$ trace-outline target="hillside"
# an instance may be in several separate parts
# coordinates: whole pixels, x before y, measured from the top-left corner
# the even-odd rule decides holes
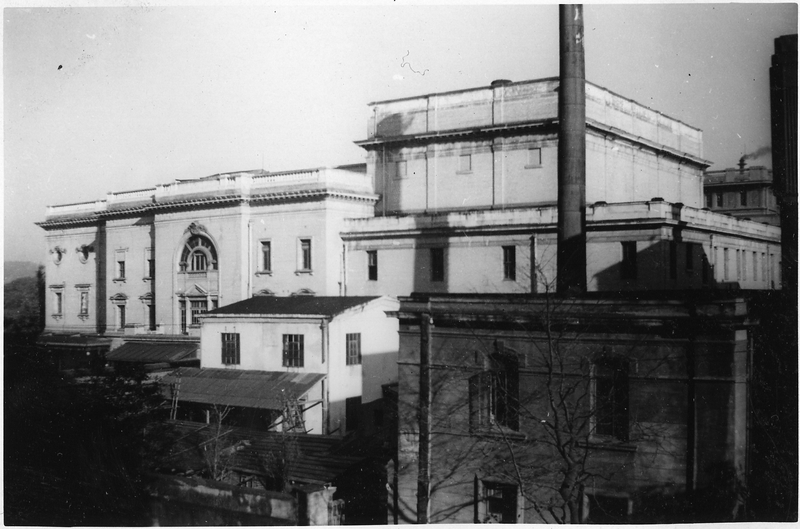
[[[27,277],[35,277],[38,266],[37,263],[26,261],[4,261],[4,283],[7,284],[16,279]]]

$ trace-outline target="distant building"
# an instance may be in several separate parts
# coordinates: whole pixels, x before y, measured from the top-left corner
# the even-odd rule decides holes
[[[397,321],[385,313],[397,309],[398,303],[390,298],[360,297],[288,297],[258,296],[211,311],[202,317],[200,368],[180,368],[163,379],[164,389],[171,400],[175,417],[208,422],[207,410],[214,405],[228,408],[228,423],[250,428],[341,435],[358,430],[375,432],[383,423],[381,401],[382,385],[397,381]]]
[[[779,208],[773,188],[772,172],[762,166],[746,167],[742,159],[739,169],[728,169],[712,171],[707,171],[704,175],[704,183],[705,207],[716,213],[728,214],[734,217],[780,226]]]

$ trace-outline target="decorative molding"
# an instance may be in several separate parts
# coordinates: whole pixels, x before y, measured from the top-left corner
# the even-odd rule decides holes
[[[208,235],[207,229],[201,224],[197,222],[192,222],[187,228],[184,233],[189,233],[192,235]]]
[[[118,293],[116,294],[115,294],[109,298],[112,302],[120,304],[127,302],[128,298],[127,294],[122,293]]]

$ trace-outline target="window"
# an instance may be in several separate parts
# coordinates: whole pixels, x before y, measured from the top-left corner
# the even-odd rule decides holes
[[[54,292],[54,315],[61,315],[63,312],[63,292]]]
[[[395,170],[396,178],[400,179],[401,178],[405,178],[407,175],[407,161],[396,161],[395,164]]]
[[[677,279],[677,242],[672,239],[669,243],[669,275],[670,279]]]
[[[713,201],[713,197],[711,193],[706,193],[705,195],[705,199],[706,207],[710,209],[711,207],[712,209]]]
[[[283,367],[304,367],[304,335],[291,335],[283,334]]]
[[[528,151],[528,159],[526,167],[540,167],[542,162],[541,157],[541,148],[529,148]]]
[[[346,336],[346,365],[356,365],[361,364],[361,333],[348,333]]]
[[[471,161],[472,157],[470,154],[459,155],[459,160],[458,173],[472,172],[472,165]]]
[[[198,235],[192,235],[186,242],[182,252],[180,264],[180,270],[184,272],[204,272],[217,269],[217,255],[215,247],[209,239],[204,236]]]
[[[239,333],[221,333],[222,364],[227,365],[236,365],[240,364],[240,337]]]
[[[125,263],[126,265],[125,260],[118,260],[117,262],[116,273],[116,279],[123,280],[124,280],[126,276]]]
[[[148,314],[148,318],[149,330],[153,331],[157,330],[156,315],[155,306],[152,302],[147,306]]]
[[[717,207],[723,207],[723,194],[721,193],[716,193],[716,203]]]
[[[80,291],[80,311],[78,315],[85,316],[89,314],[89,291]]]
[[[516,280],[516,246],[502,246],[503,254],[503,271],[505,280]]]
[[[740,206],[747,206],[748,204],[748,198],[747,191],[742,191],[739,193],[740,197]]]
[[[208,308],[208,304],[207,300],[204,299],[200,300],[190,300],[191,312],[191,325],[199,325],[200,321],[199,316],[207,312]]]
[[[180,318],[181,334],[187,334],[187,318],[186,301],[182,299],[179,303],[180,307]]]
[[[149,278],[151,279],[155,277],[155,262],[152,248],[145,248],[145,268],[146,274],[145,279]]]
[[[752,252],[752,280],[757,282],[758,278],[758,269],[757,252],[753,251],[755,252]]]
[[[620,271],[621,273],[621,279],[636,279],[638,271],[637,268],[637,260],[636,241],[625,241],[621,243],[622,249],[622,258]]]
[[[300,245],[300,270],[305,271],[310,271],[312,267],[311,239],[300,239],[299,243]]]
[[[378,281],[378,255],[376,250],[371,251],[367,251],[368,265],[368,280],[373,281]]]
[[[476,523],[517,523],[517,502],[518,494],[516,485],[485,481],[481,481],[479,487],[475,487],[479,490],[480,497],[476,500],[478,505]]]
[[[766,254],[762,252],[761,255],[761,261],[762,277],[762,281],[766,282],[767,280],[767,269]]]
[[[729,252],[727,248],[723,248],[723,268],[724,266],[723,274],[724,280],[728,281],[729,277]]]
[[[595,434],[610,436],[622,441],[628,441],[629,429],[628,409],[629,405],[628,361],[621,358],[612,358],[604,357],[597,361],[594,366],[595,374],[594,386],[595,408]]]
[[[362,397],[358,396],[345,399],[345,407],[346,423],[345,427],[348,432],[358,429],[359,425],[359,417],[361,409]]]
[[[694,271],[694,261],[693,257],[695,244],[693,243],[687,243],[686,246],[685,263],[685,267],[687,271]]]
[[[737,249],[735,252],[735,258],[736,276],[736,280],[739,281],[742,279],[742,267],[741,254],[740,250]]]
[[[445,270],[444,261],[444,248],[430,248],[431,272],[431,281],[436,282],[444,281]]]
[[[702,264],[701,262],[702,269],[701,267],[701,278],[702,284],[707,285],[709,281],[709,269],[710,267],[707,256],[702,252],[701,257]]]
[[[126,306],[122,304],[116,306],[116,328],[119,330],[124,330],[126,323]]]
[[[261,241],[261,272],[271,272],[271,241]]]
[[[518,409],[519,405],[519,359],[514,355],[496,353],[491,355],[489,369],[470,377],[469,382],[470,414],[470,426],[473,431],[484,429],[495,425],[508,428],[515,431],[519,429]]]
[[[628,521],[629,509],[629,499],[625,497],[619,497],[600,495],[588,495],[589,512],[585,523],[596,524],[621,524]]]

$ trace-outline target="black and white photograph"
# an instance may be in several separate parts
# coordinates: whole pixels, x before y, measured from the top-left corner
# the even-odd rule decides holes
[[[84,2],[7,2],[3,10],[4,280],[4,526],[164,526],[474,524],[762,524],[798,521],[797,81],[798,3],[555,4],[549,3],[356,1],[347,2]]]

